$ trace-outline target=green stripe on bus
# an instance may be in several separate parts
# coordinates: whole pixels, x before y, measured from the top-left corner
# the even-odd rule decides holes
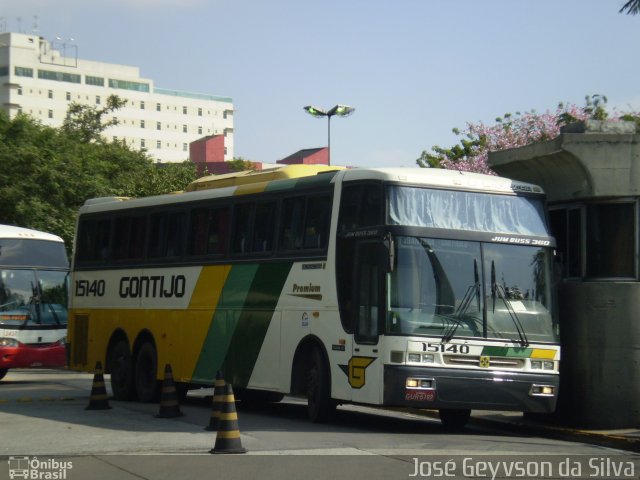
[[[265,189],[265,192],[279,191],[293,189],[296,185],[298,180],[296,177],[291,179],[286,179],[273,181],[268,183]]]
[[[261,264],[250,287],[250,292],[247,298],[229,346],[225,360],[226,380],[236,387],[246,387],[248,384],[278,302],[282,294],[282,289],[292,267],[292,262]]]
[[[208,382],[214,379],[217,371],[222,367],[234,331],[237,325],[239,316],[233,307],[239,308],[244,304],[249,288],[258,269],[258,264],[233,266],[228,276],[224,286],[203,346],[193,376],[193,380]]]
[[[512,357],[529,358],[534,349],[529,348],[519,347],[507,347],[485,346],[482,351],[481,356],[502,357]]]
[[[243,387],[247,385],[284,285],[292,266],[292,262],[280,263],[237,265],[233,266],[225,284],[193,375],[193,380],[208,383],[212,383],[218,370],[223,369],[226,380],[236,387]]]

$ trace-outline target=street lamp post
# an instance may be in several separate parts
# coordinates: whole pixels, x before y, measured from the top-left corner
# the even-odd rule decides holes
[[[328,165],[332,164],[331,163],[330,158],[331,153],[330,148],[330,132],[331,128],[330,127],[331,117],[335,115],[335,116],[344,117],[348,116],[354,112],[355,108],[345,105],[341,105],[339,104],[334,106],[334,107],[327,111],[313,106],[305,106],[304,109],[305,111],[316,118],[327,117],[328,123]]]

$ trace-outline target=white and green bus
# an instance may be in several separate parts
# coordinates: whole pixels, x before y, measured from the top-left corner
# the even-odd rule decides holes
[[[285,395],[307,396],[309,417],[316,422],[328,419],[337,405],[346,403],[438,409],[444,425],[463,426],[472,409],[553,412],[557,400],[560,352],[551,276],[554,241],[547,228],[543,192],[537,186],[498,177],[433,169],[338,169],[331,167],[290,166],[274,171],[230,175],[197,181],[187,192],[139,199],[105,198],[90,200],[80,210],[73,263],[69,329],[71,368],[91,371],[98,360],[105,363],[116,399],[155,400],[165,364],[170,364],[179,387],[211,385],[219,369],[241,398],[277,401]]]

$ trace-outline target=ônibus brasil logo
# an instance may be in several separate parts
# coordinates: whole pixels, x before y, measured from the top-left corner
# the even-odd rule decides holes
[[[31,458],[27,456],[10,456],[8,460],[9,468],[9,476],[12,480],[18,478],[37,480],[67,480],[67,471],[73,468],[72,462],[53,459],[40,460],[36,457]]]

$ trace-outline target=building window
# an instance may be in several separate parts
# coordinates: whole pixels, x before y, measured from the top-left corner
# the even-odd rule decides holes
[[[70,92],[66,92],[66,99],[67,101],[71,101],[71,94]]]
[[[149,84],[145,83],[113,79],[109,79],[108,83],[110,88],[121,89],[143,92],[148,93],[149,91]]]
[[[15,75],[18,76],[29,77],[33,78],[34,74],[34,70],[32,68],[18,67],[17,65],[14,69]]]
[[[140,128],[145,128],[145,120],[140,120]]]
[[[48,110],[48,118],[52,119],[53,117],[53,110]]]
[[[198,108],[198,116],[202,116],[202,108]]]
[[[156,143],[156,147],[157,149],[161,149],[161,142],[159,139]]]
[[[105,81],[103,77],[99,77],[87,75],[85,77],[85,84],[90,85],[96,86],[100,86],[104,87]]]
[[[157,103],[156,108],[157,111],[161,111],[161,104],[159,103]]]
[[[21,86],[19,88],[18,86],[17,93],[19,95],[23,95],[23,90]]]
[[[183,151],[187,151],[188,147],[188,144],[187,143],[183,143]]]
[[[186,116],[187,112],[187,106],[183,106],[183,114],[185,114]]]
[[[53,90],[48,90],[48,97],[49,99],[53,99]]]
[[[560,255],[564,278],[636,278],[636,241],[635,232],[637,223],[636,202],[622,201],[569,206],[552,209],[549,214],[551,230],[557,242],[557,250]]]
[[[54,71],[44,70],[38,70],[38,78],[41,79],[57,81],[72,83],[81,83],[81,75]]]
[[[635,269],[635,203],[608,203],[604,204],[587,205],[586,215],[587,219],[586,244],[586,273],[588,277],[603,278],[635,278],[636,274]]]
[[[198,128],[198,134],[202,134],[202,128],[200,125]]]
[[[100,105],[101,104],[101,100],[100,96],[96,96],[96,100],[95,100],[97,105]]]
[[[184,132],[182,133],[186,133],[188,132],[187,125],[183,125],[182,131]]]
[[[140,109],[144,110],[145,108],[145,103],[144,101],[140,101]]]
[[[140,144],[141,142],[141,148],[145,148],[146,147],[146,143],[145,139],[141,139]]]
[[[157,130],[161,130],[161,122],[157,122],[156,125]]]

